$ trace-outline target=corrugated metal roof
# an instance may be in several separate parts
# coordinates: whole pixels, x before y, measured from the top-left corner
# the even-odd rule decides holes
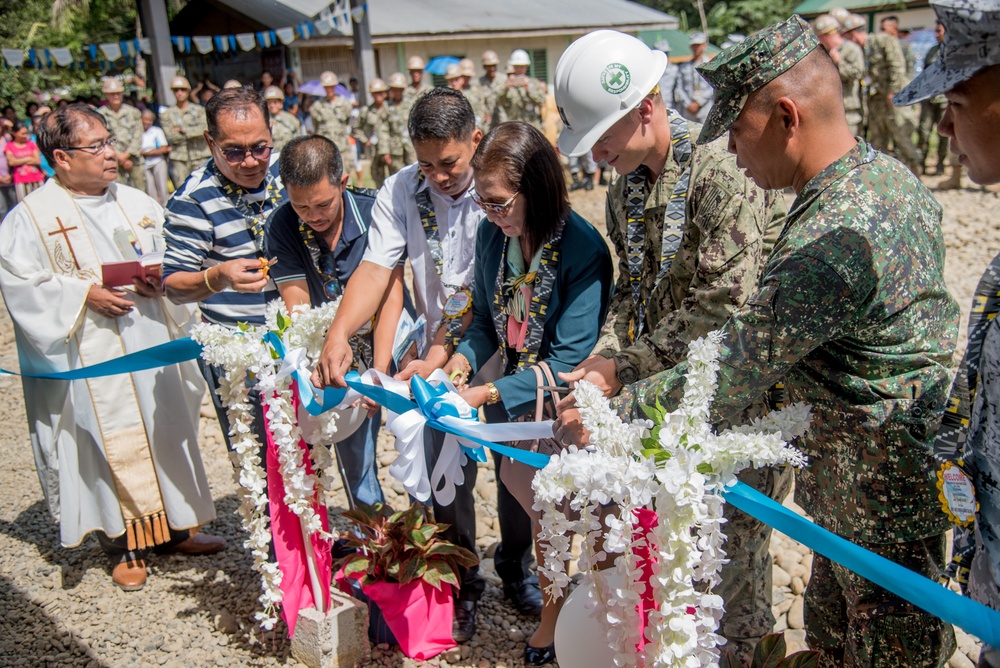
[[[371,30],[374,38],[406,35],[498,32],[565,29],[613,28],[617,26],[642,26],[651,29],[677,27],[677,18],[627,0],[504,0],[500,3],[496,0],[367,0]],[[290,26],[315,18],[330,4],[329,0],[217,0],[233,9],[270,28]],[[335,30],[330,35],[343,34],[343,30]]]
[[[806,0],[795,7],[794,12],[809,17],[827,12],[836,7],[842,7],[852,11],[865,13],[905,8],[928,6],[927,0],[912,0],[908,2],[902,2],[898,0]]]

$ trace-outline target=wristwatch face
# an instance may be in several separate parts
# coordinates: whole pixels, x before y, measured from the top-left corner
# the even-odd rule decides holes
[[[616,358],[617,372],[616,374],[619,381],[624,385],[632,384],[638,380],[638,369],[624,358]]]

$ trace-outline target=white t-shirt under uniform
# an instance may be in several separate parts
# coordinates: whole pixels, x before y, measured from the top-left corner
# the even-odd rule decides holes
[[[442,317],[443,307],[448,297],[458,289],[472,281],[477,230],[485,216],[466,190],[458,199],[440,195],[425,178],[418,190],[430,189],[443,255],[442,274],[440,278],[429,248],[416,201],[418,187],[419,165],[411,164],[390,177],[379,191],[372,213],[372,220],[365,260],[389,269],[394,268],[405,254],[409,258],[413,274],[416,307],[419,314],[424,314],[428,324],[428,342],[432,341]]]

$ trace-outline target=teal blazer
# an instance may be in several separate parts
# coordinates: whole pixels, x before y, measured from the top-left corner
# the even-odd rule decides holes
[[[590,223],[573,211],[566,224],[560,246],[561,252],[538,357],[547,362],[555,374],[572,370],[593,352],[606,318],[613,281],[612,259],[606,242]],[[498,227],[483,218],[478,231],[475,254],[475,282],[473,292],[473,321],[462,337],[456,352],[468,358],[474,374],[497,352],[499,345],[508,345],[498,338],[492,314],[495,285],[506,237]],[[502,378],[494,381],[502,403],[486,408],[487,416],[493,422],[518,418],[534,408],[536,395],[534,373],[528,369],[516,371],[517,353],[508,349],[509,364]],[[499,414],[498,407],[507,415]]]

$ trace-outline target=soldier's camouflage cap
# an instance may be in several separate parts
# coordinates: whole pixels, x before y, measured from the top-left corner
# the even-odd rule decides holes
[[[893,97],[893,104],[897,106],[912,105],[948,91],[990,66],[1000,64],[1000,5],[994,0],[932,0],[931,5],[945,29],[945,37],[937,60],[918,75],[901,91]]]
[[[715,100],[696,143],[703,144],[713,141],[728,131],[739,115],[749,95],[785,72],[818,47],[819,43],[810,25],[798,15],[793,15],[790,19],[762,30],[725,50],[697,69],[715,90]]]

